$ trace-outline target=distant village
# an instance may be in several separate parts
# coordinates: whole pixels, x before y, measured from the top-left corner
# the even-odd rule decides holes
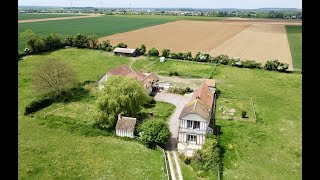
[[[85,7],[44,7],[22,6],[18,7],[18,13],[97,13],[109,15],[162,15],[185,16],[201,16],[224,17],[231,17],[254,18],[274,18],[297,19],[302,19],[302,9],[286,8],[271,8],[249,9],[204,9],[182,8],[133,8],[128,5],[128,8],[123,8]]]

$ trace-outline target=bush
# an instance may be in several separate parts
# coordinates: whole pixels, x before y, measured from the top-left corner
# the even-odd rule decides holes
[[[99,48],[105,51],[108,51],[109,49],[109,52],[112,47],[109,40],[103,40],[105,41],[101,41],[103,42],[101,43]]]
[[[215,58],[215,62],[226,65],[229,63],[229,57],[226,55],[220,55],[216,57]]]
[[[24,50],[24,54],[27,55],[31,54],[31,50],[29,48],[25,48]]]
[[[246,116],[247,112],[243,110],[242,111],[242,118],[246,118]]]
[[[261,64],[259,63],[257,63],[253,60],[247,60],[243,62],[243,67],[246,68],[261,68]]]
[[[209,62],[210,61],[211,57],[210,55],[206,53],[202,53],[198,52],[195,57],[194,60],[200,62]]]
[[[122,43],[120,43],[115,47],[123,48],[127,48],[127,45],[121,42]]]
[[[279,62],[278,60],[270,60],[272,61],[267,61],[265,64],[264,69],[269,70],[279,71],[284,72],[288,69],[288,64]]]
[[[163,49],[162,51],[162,55],[161,56],[168,58],[170,55],[170,50],[168,49]]]
[[[140,139],[147,147],[151,148],[155,148],[156,145],[158,145],[162,147],[166,144],[170,137],[170,132],[168,126],[168,125],[165,120],[160,119],[156,119],[154,120],[150,120],[143,123],[141,127],[140,138]]]
[[[191,162],[191,158],[188,157],[184,159],[184,163],[187,165],[189,165]]]
[[[173,52],[171,54],[170,52],[170,57],[173,59],[178,59],[178,54]]]
[[[157,49],[153,48],[151,48],[148,52],[149,55],[152,56],[159,56],[159,53]]]
[[[40,100],[33,101],[25,107],[25,110],[24,115],[28,115],[38,111],[42,109],[51,105],[53,101],[52,99],[48,98],[44,98],[42,99],[38,99]]]
[[[90,47],[90,43],[89,38],[87,35],[80,33],[75,34],[77,35],[72,36],[72,45],[73,47],[84,48]]]
[[[182,59],[185,60],[192,60],[193,59],[192,56],[191,52],[186,52],[188,53],[184,53],[182,56]]]
[[[186,93],[190,93],[194,91],[190,88],[188,86],[187,88],[175,87],[170,87],[168,90],[169,93],[182,94],[182,95]]]
[[[58,49],[64,46],[63,38],[61,34],[57,33],[53,33],[51,34],[44,39],[45,47],[46,50],[49,51]]]
[[[142,44],[140,47],[141,48],[136,48],[136,52],[137,51],[139,55],[144,55],[146,51],[146,46]]]
[[[179,76],[179,73],[176,71],[172,72],[171,70],[169,73],[169,76]]]

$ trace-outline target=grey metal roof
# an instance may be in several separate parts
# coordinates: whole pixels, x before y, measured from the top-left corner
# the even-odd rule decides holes
[[[115,48],[113,52],[126,53],[134,53],[136,49],[124,48]]]

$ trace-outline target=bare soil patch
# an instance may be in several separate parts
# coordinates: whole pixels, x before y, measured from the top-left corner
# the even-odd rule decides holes
[[[73,19],[85,18],[89,18],[101,16],[101,14],[85,14],[82,16],[76,16],[64,17],[50,18],[34,19],[22,20],[18,20],[18,23],[23,23],[36,22],[47,21],[58,20]]]
[[[224,42],[224,43],[209,52],[213,55],[226,54],[232,57],[238,57],[243,60],[250,59],[263,63],[269,60],[277,59],[282,62],[289,64],[289,69],[293,69],[291,54],[286,32],[285,25],[267,24],[254,24],[235,36]]]
[[[187,21],[183,20],[150,27],[128,32],[124,33],[115,34],[107,37],[100,38],[100,41],[108,39],[113,44],[117,44],[122,42],[128,45],[128,47],[133,48],[138,47],[142,44],[146,45],[147,49],[149,49],[153,47],[157,48],[160,52],[164,49],[167,48],[174,52],[186,52],[190,51],[194,55],[198,52],[207,52],[211,50],[251,25],[253,23],[237,23],[221,22]]]

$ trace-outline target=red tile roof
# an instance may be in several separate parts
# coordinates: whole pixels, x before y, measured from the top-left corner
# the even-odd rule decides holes
[[[115,75],[126,76],[134,72],[126,65],[122,65],[120,66],[115,68],[110,70],[110,71],[107,72],[108,75]]]
[[[214,80],[210,79],[207,79],[203,81],[210,87],[215,87],[216,84]]]
[[[197,91],[195,91],[192,97],[192,99],[196,99],[197,98],[201,100],[203,102],[209,107],[212,107],[213,103],[213,95],[207,84],[204,81],[200,86]]]
[[[210,121],[211,117],[210,118],[211,113],[211,109],[206,106],[201,100],[197,99],[194,99],[192,100],[184,106],[183,110],[182,110],[180,115],[179,118],[182,118],[189,114],[197,114],[208,121]]]

